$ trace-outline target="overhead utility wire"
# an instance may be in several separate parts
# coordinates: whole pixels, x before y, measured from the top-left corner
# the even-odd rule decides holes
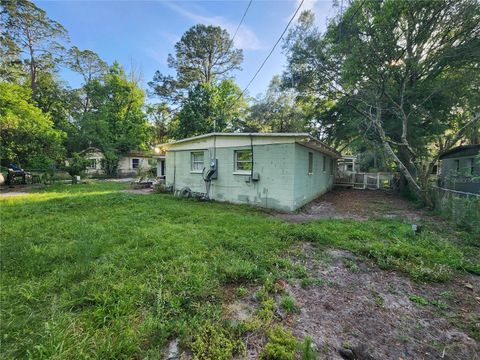
[[[227,48],[223,54],[223,55],[227,55],[234,42],[234,40],[242,24],[251,5],[253,0],[250,0],[236,29],[229,43]],[[214,132],[216,132],[216,119],[214,119]],[[222,117],[224,117],[224,108],[222,111]],[[237,98],[236,102],[238,100]]]
[[[239,96],[238,99],[242,97],[251,84],[262,69],[265,64],[274,51],[281,40],[299,11],[303,4],[305,0],[302,0],[291,18],[282,33],[280,37],[279,37],[269,53],[251,79],[247,85]]]
[[[251,5],[253,0],[250,0],[238,25],[235,31],[230,44],[233,44],[233,42],[241,26],[242,25],[248,11]]]
[[[226,51],[224,52],[227,53],[230,49],[230,48],[234,42],[234,40],[241,26],[242,25],[248,11],[253,1],[254,0],[250,0],[246,8],[238,25],[237,26],[233,36]],[[168,116],[167,120],[171,120],[172,119],[174,115],[173,111],[177,110],[179,107],[175,108],[169,116]]]

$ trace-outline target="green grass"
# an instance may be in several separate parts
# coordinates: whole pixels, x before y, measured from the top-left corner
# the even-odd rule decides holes
[[[450,279],[456,270],[466,271],[480,276],[480,239],[472,243],[472,235],[458,232],[444,224],[425,223],[421,234],[414,236],[409,223],[388,219],[379,219],[367,221],[339,220],[327,220],[314,222],[289,228],[283,237],[298,240],[313,242],[321,247],[331,247],[344,249],[373,260],[383,269],[395,269],[407,273],[413,280],[422,281],[445,281]]]
[[[383,266],[394,267],[416,278],[418,272],[432,274],[445,267],[449,276],[456,268],[478,273],[480,265],[465,257],[467,251],[474,260],[478,247],[469,248],[427,231],[420,237],[414,238],[409,235],[409,225],[396,220],[359,222],[349,221],[322,221],[304,225],[284,224],[250,207],[175,199],[171,195],[157,194],[146,196],[119,192],[127,186],[110,182],[74,186],[57,185],[23,196],[0,199],[1,213],[1,305],[1,358],[51,358],[62,359],[85,358],[160,358],[160,352],[170,340],[179,337],[181,346],[201,353],[207,351],[209,334],[215,332],[218,345],[228,339],[228,347],[214,350],[227,356],[241,347],[237,341],[243,334],[225,330],[223,323],[222,303],[228,298],[226,288],[246,287],[258,283],[267,291],[274,291],[277,277],[306,277],[305,269],[293,265],[285,256],[295,241],[312,241],[322,246],[343,248],[368,256]],[[266,299],[263,307],[266,323],[270,322],[273,305]],[[438,280],[436,276],[421,277]]]
[[[124,185],[105,183],[92,185],[50,187],[48,191],[1,200],[1,249],[2,351],[5,358],[77,358],[81,357],[122,358],[142,357],[157,353],[169,339],[177,336],[186,341],[205,320],[221,319],[221,307],[224,285],[247,282],[262,278],[275,267],[276,260],[289,245],[271,231],[280,224],[247,207],[177,200],[167,195],[146,196],[117,192]]]

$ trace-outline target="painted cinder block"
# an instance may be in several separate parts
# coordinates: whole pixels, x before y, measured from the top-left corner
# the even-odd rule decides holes
[[[210,198],[219,201],[248,204],[285,211],[293,211],[329,190],[333,185],[334,176],[330,168],[330,157],[316,150],[298,144],[292,141],[288,143],[280,143],[253,145],[253,171],[259,173],[259,181],[245,181],[251,174],[239,174],[234,172],[235,150],[250,149],[250,146],[236,146],[217,148],[207,147],[203,149],[189,149],[185,145],[182,150],[166,150],[166,183],[176,189],[188,187],[193,191],[205,193],[206,189],[202,174],[191,171],[191,160],[192,152],[204,151],[204,165],[208,167],[209,159],[218,158],[218,179],[211,182],[210,191]],[[314,165],[312,174],[308,173],[308,152],[313,153]],[[323,156],[326,156],[326,168],[323,172]]]

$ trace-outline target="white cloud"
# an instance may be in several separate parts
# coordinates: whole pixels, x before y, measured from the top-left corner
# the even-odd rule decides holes
[[[315,22],[320,28],[325,29],[329,19],[335,16],[336,12],[334,5],[335,0],[305,0],[300,10],[295,19],[297,20],[302,11],[309,10],[313,11],[315,15]],[[293,12],[300,4],[302,0],[295,0]],[[286,21],[290,20],[291,14],[288,18]],[[347,1],[344,2],[347,3]]]
[[[315,10],[315,6],[318,1],[319,0],[304,0],[304,2],[302,6],[302,10]],[[296,0],[296,6],[298,6],[301,2],[301,0]]]
[[[180,40],[181,36],[178,35],[171,32],[166,31],[162,31],[160,34],[163,38],[167,40],[170,44],[174,45],[175,44]]]
[[[148,46],[150,47],[145,47],[144,50],[147,55],[158,63],[166,65],[166,61],[167,55],[166,53],[159,50],[152,46]]]
[[[238,25],[231,22],[221,16],[205,16],[190,11],[175,3],[169,2],[162,2],[162,4],[184,17],[191,20],[196,23],[203,23],[203,24],[219,26],[226,29],[232,37]],[[242,25],[238,31],[234,41],[236,47],[246,50],[257,50],[262,49],[265,47],[253,31],[248,26]]]

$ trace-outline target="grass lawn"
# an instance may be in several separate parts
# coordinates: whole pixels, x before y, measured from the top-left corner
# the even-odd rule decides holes
[[[3,358],[159,358],[159,353],[171,339],[179,337],[181,347],[192,350],[199,358],[227,358],[236,351],[241,351],[242,336],[251,329],[247,325],[232,331],[225,324],[222,306],[236,287],[262,286],[267,293],[275,290],[271,285],[277,278],[302,277],[302,270],[293,265],[286,255],[294,242],[311,241],[327,247],[343,248],[372,259],[382,267],[399,269],[418,281],[446,281],[459,270],[480,274],[479,249],[469,236],[470,242],[460,240],[465,235],[426,226],[421,236],[412,237],[409,224],[399,220],[345,221],[319,221],[305,225],[286,224],[250,207],[180,200],[164,194],[146,196],[121,192],[125,185],[113,183],[96,183],[76,186],[61,185],[24,196],[0,199],[1,213],[1,354]],[[206,338],[219,340],[215,344],[204,342]],[[215,345],[220,353],[209,353]]]

